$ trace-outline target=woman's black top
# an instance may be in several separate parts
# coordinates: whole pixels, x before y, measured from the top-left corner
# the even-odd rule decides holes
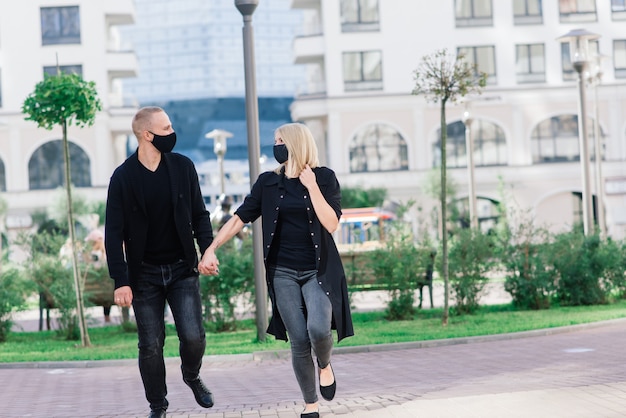
[[[308,194],[298,178],[284,178],[285,193],[282,201],[273,243],[267,258],[267,264],[281,266],[297,270],[314,270],[316,266],[314,245],[310,235],[309,226],[309,220],[304,196]]]

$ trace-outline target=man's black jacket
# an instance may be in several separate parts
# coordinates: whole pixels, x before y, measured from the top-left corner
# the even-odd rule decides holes
[[[111,178],[108,191],[105,226],[105,244],[110,277],[115,280],[115,288],[128,285],[134,288],[144,255],[145,247],[150,244],[146,242],[148,224],[148,220],[139,173],[141,168],[137,151],[115,170]],[[181,154],[165,152],[162,156],[169,172],[172,204],[176,227],[189,267],[197,271],[198,255],[194,240],[196,239],[202,254],[214,239],[208,211],[206,209],[199,185],[197,173],[191,160]]]

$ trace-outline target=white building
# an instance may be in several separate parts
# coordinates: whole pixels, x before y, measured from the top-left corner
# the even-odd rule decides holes
[[[595,105],[603,144],[602,167],[608,230],[615,238],[626,235],[626,30],[626,6],[623,0],[574,0],[462,0],[439,2],[389,0],[292,0],[292,7],[304,10],[306,23],[302,35],[294,39],[295,62],[307,65],[308,83],[292,106],[292,119],[305,122],[314,130],[327,165],[336,170],[343,186],[386,187],[392,199],[404,202],[414,198],[428,212],[434,205],[434,199],[425,195],[426,178],[439,161],[439,104],[428,104],[423,97],[411,95],[414,86],[413,73],[423,57],[445,47],[454,54],[462,52],[489,76],[487,89],[472,103],[476,192],[479,199],[478,216],[485,219],[494,214],[492,202],[504,201],[498,188],[501,177],[509,196],[505,202],[532,211],[538,224],[548,224],[555,230],[569,227],[581,218],[582,181],[578,134],[578,88],[567,45],[555,39],[580,27],[601,36],[593,47],[611,58],[602,63],[602,76],[595,102],[593,85],[587,89],[590,147],[594,141]],[[468,177],[462,116],[464,106],[447,106],[449,174],[458,186],[458,197],[467,199]],[[591,163],[591,190],[596,194]]]
[[[137,62],[133,52],[121,49],[117,26],[131,24],[134,18],[133,0],[110,0],[104,1],[74,0],[69,2],[56,0],[24,0],[17,2],[0,2],[0,182],[1,196],[8,204],[8,227],[29,226],[32,211],[48,207],[57,191],[64,184],[61,128],[46,130],[25,119],[21,111],[23,101],[43,78],[45,72],[55,72],[57,64],[64,70],[80,73],[86,81],[94,81],[103,106],[93,126],[81,129],[70,127],[68,133],[72,161],[73,181],[76,191],[90,200],[104,200],[111,173],[126,157],[126,143],[135,109],[124,104],[121,88],[121,78],[136,76]]]

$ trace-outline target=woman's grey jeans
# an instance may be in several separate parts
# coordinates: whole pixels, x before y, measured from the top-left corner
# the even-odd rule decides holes
[[[318,399],[316,388],[316,372],[311,351],[311,347],[315,353],[319,368],[325,368],[330,362],[333,343],[331,330],[332,312],[332,306],[330,300],[316,279],[317,275],[317,270],[300,271],[278,266],[270,266],[269,269],[274,269],[273,276],[273,284],[278,310],[286,328],[291,344],[292,365],[305,402],[314,404]]]

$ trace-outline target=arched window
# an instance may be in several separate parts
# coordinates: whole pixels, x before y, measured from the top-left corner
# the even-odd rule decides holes
[[[483,233],[490,233],[494,232],[497,224],[501,217],[499,206],[501,202],[487,197],[477,196],[476,201],[477,218],[478,224]],[[453,201],[450,210],[452,218],[456,220],[458,226],[465,228],[470,228],[469,205],[469,198],[465,197]]]
[[[366,126],[355,134],[351,141],[349,150],[350,154],[350,172],[373,172],[403,170],[408,170],[407,146],[405,141],[398,131],[389,125],[380,123],[374,123]]]
[[[64,178],[65,169],[63,153],[63,145],[62,140],[56,140],[45,143],[34,152],[29,161],[29,190],[46,189],[52,189],[64,186],[65,183]],[[69,142],[69,147],[71,174],[71,178],[72,184],[76,187],[91,187],[90,168],[90,162],[85,152],[76,144]]]
[[[578,119],[577,115],[570,114],[555,116],[544,120],[537,125],[533,130],[531,134],[532,150],[533,163],[546,163],[559,162],[580,161],[578,123]],[[594,136],[595,128],[593,119],[589,118],[587,124],[588,136],[589,154],[592,159],[595,159]],[[602,144],[602,149],[604,149],[604,134],[600,131],[600,136]],[[602,160],[606,159],[602,150]]]
[[[474,145],[474,166],[486,166],[507,165],[507,158],[506,139],[502,128],[492,122],[477,119],[472,122],[471,129],[472,137]],[[465,131],[465,125],[460,120],[447,125],[447,138],[446,142],[447,146],[447,164],[448,168],[456,168],[467,167],[467,157]],[[438,139],[433,145],[433,157],[434,155],[433,167],[438,167],[440,163],[441,135],[439,129],[436,134]]]

